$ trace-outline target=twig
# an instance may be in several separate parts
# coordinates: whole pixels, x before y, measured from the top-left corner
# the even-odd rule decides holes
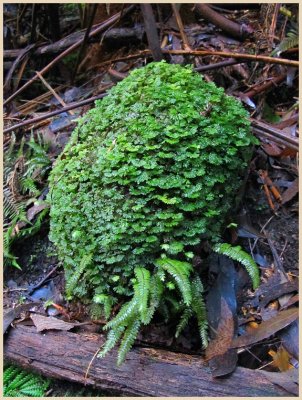
[[[35,290],[42,286],[45,281],[57,270],[60,265],[61,267],[61,263],[59,263],[43,278],[42,279],[39,283],[33,286],[28,288],[28,293],[29,295]]]
[[[154,60],[156,61],[160,61],[163,59],[162,50],[161,50],[159,38],[157,32],[156,24],[151,4],[143,3],[140,5],[142,14],[144,19],[144,23],[148,41],[149,46]]]
[[[54,96],[59,102],[63,107],[65,107],[67,106],[65,102],[63,100],[55,91],[48,83],[43,77],[40,73],[41,72],[36,71],[36,73],[42,82],[46,87]],[[74,113],[73,111],[69,111],[67,112],[71,115],[74,115]]]
[[[79,51],[78,54],[76,62],[72,76],[71,81],[73,83],[76,76],[77,71],[79,66],[80,61],[83,55],[84,49],[87,43],[92,26],[93,22],[96,12],[98,5],[99,4],[93,4],[93,8],[91,14],[87,29],[86,29],[84,37]]]
[[[184,50],[162,50],[163,54],[182,55],[208,56],[214,55],[212,56],[218,56],[237,59],[248,60],[256,62],[261,62],[277,64],[286,65],[295,67],[299,68],[299,62],[297,61],[286,59],[277,58],[266,56],[248,54],[240,53],[234,53],[218,51],[200,50],[190,50],[192,51]]]
[[[174,15],[177,23],[182,40],[183,44],[185,50],[191,50],[188,39],[185,33],[184,28],[180,14],[178,7],[177,8],[176,4],[171,4]]]
[[[99,348],[98,348],[96,352],[94,354],[88,365],[87,369],[86,370],[84,380],[84,381],[86,385],[86,381],[88,376],[89,371],[94,360],[97,355],[100,351],[101,347]]]
[[[48,71],[63,58],[72,52],[81,45],[83,38],[68,48],[59,55],[40,71],[39,71],[41,75],[45,74]],[[107,20],[89,34],[89,37],[92,37],[99,33],[105,29],[119,19],[121,13],[119,12],[114,15]],[[34,82],[39,78],[37,74],[32,78],[12,95],[7,99],[3,103],[4,106],[11,102],[14,99]],[[124,16],[128,12],[132,10],[136,6],[132,5],[126,9]]]
[[[201,66],[194,69],[197,72],[202,72],[211,70],[221,68],[228,66],[234,65],[242,63],[242,61],[233,59],[229,59],[229,60],[222,61],[217,63],[206,65]]]
[[[234,53],[217,51],[201,50],[170,50],[162,49],[162,54],[181,55],[209,56],[220,56],[224,58],[230,58],[239,59],[241,63],[245,60],[249,60],[255,62],[263,62],[277,64],[288,65],[293,66],[299,68],[299,62],[287,59],[276,58],[267,56],[254,55],[241,53]],[[120,61],[126,61],[135,58],[144,57],[152,55],[151,51],[148,49],[146,50],[142,50],[141,52],[124,57],[120,57],[115,59],[108,60],[94,66],[94,68],[103,66],[112,63]]]
[[[261,121],[259,121],[253,118],[250,118],[252,125],[253,130],[257,135],[262,136],[267,136],[274,137],[280,141],[281,140],[283,145],[284,144],[298,151],[299,149],[299,144],[298,140],[283,133],[282,130],[276,128],[272,126]]]
[[[84,100],[80,102],[73,103],[59,110],[56,110],[45,114],[41,116],[24,121],[23,122],[10,127],[4,130],[3,133],[8,133],[25,126],[39,122],[54,116],[62,113],[91,103],[106,96],[107,94],[105,93],[100,94],[100,95]]]
[[[4,90],[7,90],[8,88],[9,83],[15,70],[19,63],[35,46],[35,44],[32,44],[28,46],[20,51],[17,57],[13,63],[9,71],[6,76],[4,84]]]
[[[263,84],[259,85],[256,86],[247,92],[243,94],[248,97],[252,97],[258,94],[268,90],[280,83],[287,77],[287,74],[282,74],[269,80]]]

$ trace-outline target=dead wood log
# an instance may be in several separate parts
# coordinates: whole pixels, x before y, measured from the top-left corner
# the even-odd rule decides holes
[[[272,396],[291,396],[286,390],[270,382],[261,372],[238,367],[234,373],[227,378],[219,379],[213,379],[209,369],[200,357],[147,348],[136,348],[129,352],[125,362],[120,368],[116,367],[116,352],[114,351],[103,359],[95,358],[91,365],[86,383],[102,390],[107,390],[118,395],[167,397],[174,396],[241,396],[245,397]],[[98,334],[76,333],[57,331],[48,331],[44,333],[37,333],[36,328],[27,326],[19,326],[10,330],[4,344],[4,356],[6,360],[19,364],[27,368],[51,377],[67,380],[84,384],[87,368],[95,353],[104,342],[104,336]]]

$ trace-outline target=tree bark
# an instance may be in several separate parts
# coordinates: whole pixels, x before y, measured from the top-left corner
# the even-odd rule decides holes
[[[225,379],[212,379],[210,370],[205,364],[201,357],[148,348],[135,348],[128,353],[125,363],[120,367],[116,366],[116,351],[114,350],[104,358],[100,359],[96,357],[91,364],[87,378],[86,383],[102,390],[106,390],[118,395],[163,397],[178,396],[240,396],[244,397],[273,396],[288,396],[292,395],[280,387],[270,382],[261,372],[238,367],[234,373]],[[51,377],[67,380],[84,384],[86,371],[94,355],[104,342],[104,336],[98,334],[55,331],[48,331],[44,333],[37,333],[36,328],[27,326],[19,326],[10,330],[4,344],[4,355],[5,359],[27,368]]]

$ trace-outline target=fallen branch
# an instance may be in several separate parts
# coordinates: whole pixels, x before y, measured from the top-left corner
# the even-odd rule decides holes
[[[162,49],[162,54],[181,55],[206,56],[220,56],[224,58],[232,58],[242,60],[239,62],[244,62],[244,60],[255,62],[262,62],[276,64],[286,65],[295,67],[299,68],[299,62],[287,59],[276,58],[267,56],[254,55],[241,53],[236,53],[216,51],[202,50],[170,50]],[[143,57],[152,56],[151,50],[146,49],[141,51],[138,53],[127,56],[109,60],[103,62],[93,66],[95,68],[121,61],[126,61],[137,58]]]
[[[18,124],[12,126],[6,129],[4,129],[3,134],[8,133],[21,128],[28,125],[31,125],[62,113],[71,110],[91,103],[106,96],[108,94],[104,93],[103,93],[99,95],[79,102],[73,103],[69,105],[58,110],[53,111],[45,114],[41,116],[35,118],[29,119]]]
[[[40,71],[39,71],[41,75],[45,74],[48,71],[55,65],[63,58],[72,52],[76,49],[81,45],[83,38],[68,48],[60,54],[46,66]],[[117,21],[118,21],[121,16],[121,12],[118,12],[100,25],[100,26],[92,31],[89,35],[90,38],[101,32],[110,26]],[[11,102],[15,97],[21,93],[27,88],[35,81],[39,78],[37,74],[32,78],[20,88],[16,92],[3,102],[4,106]],[[124,15],[131,11],[135,6],[131,5],[125,10]]]
[[[252,129],[253,133],[261,138],[262,137],[266,137],[272,140],[296,151],[299,151],[299,142],[297,138],[294,138],[289,136],[282,132],[282,130],[276,128],[270,125],[258,120],[251,118]]]
[[[204,18],[216,26],[220,28],[225,32],[230,35],[236,38],[243,40],[248,36],[253,33],[253,29],[251,27],[244,24],[241,25],[237,23],[230,20],[214,10],[209,5],[202,3],[204,4],[195,4],[195,8],[198,13]]]
[[[96,357],[91,364],[88,376],[85,381],[85,373],[95,353],[105,342],[104,336],[96,334],[80,333],[79,334],[63,331],[48,331],[44,333],[38,333],[35,327],[19,326],[10,330],[4,345],[4,356],[6,360],[19,364],[25,368],[33,370],[47,376],[84,384],[92,385],[101,390],[107,390],[118,395],[163,397],[178,396],[239,396],[244,397],[273,396],[286,396],[290,395],[286,390],[271,382],[259,371],[238,367],[234,373],[227,378],[213,380],[209,369],[200,356],[196,356],[149,348],[137,348],[130,351],[127,356],[126,362],[120,367],[116,368],[116,351],[112,351],[106,357],[101,359]]]
[[[265,91],[267,91],[274,87],[281,82],[286,79],[287,75],[288,74],[282,74],[278,76],[273,78],[262,84],[256,86],[250,89],[248,92],[247,92],[243,94],[247,97],[252,97],[260,93],[262,93]]]
[[[162,50],[163,54],[182,55],[207,56],[218,56],[237,59],[254,61],[255,62],[262,62],[269,63],[278,64],[296,67],[299,68],[299,62],[297,61],[286,59],[277,58],[266,56],[248,54],[240,53],[235,53],[218,51],[198,50],[194,50],[190,51],[186,50]]]

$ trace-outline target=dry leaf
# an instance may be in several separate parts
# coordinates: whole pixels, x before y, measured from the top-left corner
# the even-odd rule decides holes
[[[291,200],[298,192],[299,188],[298,184],[299,184],[298,178],[296,178],[288,188],[282,195],[282,204],[284,204]]]
[[[79,324],[77,324],[65,322],[56,318],[52,317],[47,317],[37,314],[31,314],[31,318],[33,321],[37,329],[37,332],[40,332],[44,330],[63,330],[67,331],[71,329],[77,325]]]
[[[268,320],[261,323],[258,328],[253,334],[249,333],[236,338],[232,341],[231,348],[235,348],[248,346],[256,343],[270,336],[289,325],[298,318],[299,313],[298,308],[292,308],[280,312],[274,317]]]
[[[274,350],[270,350],[268,353],[273,359],[273,365],[279,369],[282,372],[286,371],[294,367],[289,363],[290,359],[290,355],[289,354],[284,347],[280,346],[276,353]]]
[[[222,355],[228,351],[230,347],[234,334],[234,322],[232,312],[224,298],[221,298],[221,319],[218,326],[216,335],[215,339],[210,342],[206,350],[206,358],[209,360],[216,356]]]

